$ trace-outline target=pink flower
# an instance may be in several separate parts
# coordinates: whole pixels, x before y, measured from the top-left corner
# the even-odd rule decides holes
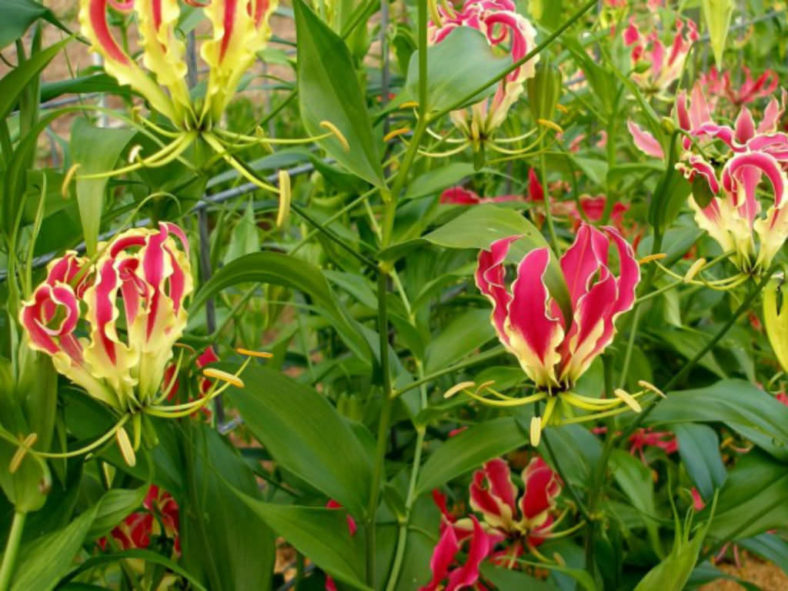
[[[786,406],[788,406],[788,394],[785,393],[787,392],[780,392],[776,395],[776,399]]]
[[[639,455],[642,461],[646,463],[644,452],[647,447],[656,447],[664,450],[667,455],[678,452],[678,441],[675,435],[668,431],[655,431],[651,428],[638,428],[629,438],[629,442],[630,446],[629,451],[631,455]]]
[[[143,511],[135,512],[127,516],[122,523],[114,528],[110,534],[116,541],[122,550],[137,548],[144,549],[150,545],[151,536],[165,536],[173,540],[175,556],[180,555],[179,518],[179,508],[177,503],[170,494],[155,485],[151,485],[143,503]],[[107,543],[106,538],[102,538],[97,542],[101,548],[105,550]]]
[[[440,539],[435,547],[430,563],[432,574],[432,580],[426,585],[421,587],[421,591],[456,591],[461,589],[474,588],[479,579],[479,569],[481,564],[490,554],[495,546],[496,540],[484,531],[477,518],[473,514],[470,518],[472,528],[469,532],[446,521],[442,521]],[[461,563],[461,553],[463,546],[467,546],[465,561]]]
[[[474,192],[470,190],[458,186],[446,189],[441,194],[439,200],[440,204],[465,205],[475,205],[485,203],[497,203],[515,201],[521,198],[517,195],[505,195],[488,198],[483,198]]]
[[[107,244],[101,243],[97,249],[101,254],[95,264],[70,252],[49,264],[47,279],[38,286],[20,311],[20,321],[27,333],[29,347],[51,356],[56,370],[86,390],[88,394],[118,410],[137,409],[150,403],[158,393],[175,344],[186,326],[187,315],[183,300],[192,292],[192,280],[188,255],[188,244],[181,229],[170,223],[160,223],[158,230],[136,229],[123,232]],[[122,329],[117,323],[122,317]]]
[[[695,511],[702,511],[705,507],[705,503],[696,487],[692,487],[691,492],[692,497],[693,501],[693,507]]]
[[[524,542],[526,546],[539,546],[551,531],[554,524],[555,499],[561,492],[562,486],[559,476],[539,457],[534,457],[522,472],[523,494],[517,499],[518,489],[512,482],[508,464],[500,458],[487,462],[482,469],[474,473],[470,489],[470,504],[472,509],[482,515],[487,526],[502,536]]]
[[[519,237],[514,236],[498,240],[479,255],[476,277],[476,285],[493,304],[491,320],[502,343],[518,360],[526,373],[540,389],[564,391],[570,389],[591,363],[612,341],[615,331],[614,323],[619,315],[631,309],[635,300],[635,289],[640,279],[640,269],[631,247],[613,227],[605,227],[601,231],[583,222],[579,227],[575,243],[561,256],[560,267],[569,291],[572,318],[566,318],[549,291],[544,279],[551,255],[548,247],[533,249],[519,262],[516,280],[507,288],[505,282],[505,260],[511,246]],[[608,265],[608,252],[611,246],[615,248],[620,263],[617,276]]]
[[[662,42],[656,29],[647,35],[640,32],[633,19],[623,33],[624,41],[626,46],[631,47],[631,62],[635,70],[631,75],[632,79],[648,94],[665,95],[668,89],[681,75],[686,58],[693,44],[699,37],[696,24],[691,19],[683,20],[677,17],[675,27],[675,34],[668,50]]]
[[[431,45],[442,42],[455,28],[470,27],[484,34],[490,46],[496,48],[508,47],[508,52],[514,62],[518,61],[534,48],[536,32],[531,23],[524,17],[516,12],[516,6],[512,0],[466,0],[461,10],[457,12],[446,4],[436,4],[436,10],[441,19],[440,23],[430,22],[428,26],[428,41]],[[456,111],[451,114],[452,122],[469,137],[478,140],[486,136],[502,124],[510,108],[524,91],[524,82],[535,75],[536,56],[509,74],[501,81],[493,98],[484,100],[472,107],[470,122],[467,110]]]
[[[738,67],[744,72],[745,80],[736,88],[731,80],[731,71],[725,71],[721,76],[716,67],[712,66],[708,73],[701,75],[700,82],[705,88],[707,93],[713,96],[725,96],[733,106],[738,107],[752,102],[759,98],[770,96],[778,87],[778,76],[772,69],[765,70],[757,79],[753,79],[750,69],[743,64]]]

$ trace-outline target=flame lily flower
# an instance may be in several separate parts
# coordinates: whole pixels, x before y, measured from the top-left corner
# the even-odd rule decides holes
[[[442,42],[455,28],[470,27],[483,33],[491,47],[504,47],[507,43],[513,62],[518,61],[534,48],[536,32],[530,21],[516,12],[516,5],[510,0],[466,0],[461,10],[457,11],[443,4],[437,5],[433,19],[428,25],[428,43],[432,45]],[[535,67],[540,57],[536,56],[509,74],[499,84],[493,97],[482,101],[472,106],[469,113],[467,109],[451,112],[452,122],[474,146],[492,136],[493,132],[504,122],[509,110],[523,92],[525,81],[535,75]]]
[[[442,521],[440,539],[434,550],[430,563],[432,574],[432,580],[426,585],[421,587],[421,591],[457,591],[468,588],[478,588],[479,570],[481,564],[490,554],[495,544],[496,540],[486,533],[476,517],[472,515],[470,519],[472,529],[469,536],[467,531],[448,521]],[[462,546],[467,541],[467,556],[464,564],[458,564]]]
[[[555,500],[562,490],[562,484],[558,475],[539,457],[534,457],[522,472],[523,490],[522,495],[517,500],[518,488],[512,483],[509,465],[502,459],[498,458],[485,463],[482,469],[475,472],[470,487],[470,505],[473,510],[481,514],[489,532],[495,533],[529,547],[537,547],[548,538],[556,523],[554,515],[556,505]],[[466,525],[460,519],[458,526]]]
[[[110,533],[122,550],[137,548],[144,549],[149,547],[152,536],[165,536],[173,540],[174,546],[174,553],[177,558],[180,554],[179,519],[179,507],[176,501],[169,493],[155,485],[151,485],[143,503],[144,511],[135,512],[127,516],[122,523],[114,528]],[[97,542],[102,549],[106,549],[108,539],[102,538]]]
[[[768,151],[736,153],[724,166],[719,179],[713,167],[700,156],[691,155],[687,162],[677,165],[691,182],[699,175],[705,179],[714,198],[703,208],[694,199],[690,200],[698,225],[720,244],[724,251],[733,253],[733,261],[744,274],[759,273],[765,271],[788,238],[788,178],[778,159]],[[765,215],[760,215],[761,205],[756,196],[757,187],[764,176],[769,180],[774,200]]]
[[[773,70],[767,69],[755,80],[750,70],[746,65],[741,65],[740,69],[744,72],[744,81],[739,85],[735,87],[731,79],[731,71],[726,71],[721,74],[713,65],[707,73],[701,76],[700,82],[709,94],[715,97],[720,96],[725,96],[733,106],[738,108],[759,98],[770,96],[778,87],[778,76]]]
[[[104,252],[93,265],[71,253],[49,265],[47,279],[35,290],[31,300],[25,303],[20,313],[20,321],[26,330],[30,348],[50,355],[58,371],[86,390],[88,394],[121,412],[132,411],[152,402],[158,393],[167,364],[172,356],[172,346],[181,335],[186,324],[184,300],[192,291],[192,277],[187,255],[178,243],[189,248],[181,228],[162,222],[158,230],[142,229],[129,230],[117,236],[108,244],[99,244],[99,252]],[[80,319],[87,325],[88,338],[76,336]],[[120,322],[125,329],[125,338],[121,337]],[[85,304],[84,312],[79,303]]]
[[[446,189],[440,194],[439,201],[440,204],[458,205],[475,205],[485,203],[500,203],[520,200],[520,196],[516,195],[504,195],[488,198],[481,197],[473,191],[458,186]]]
[[[210,38],[201,44],[200,53],[209,70],[204,93],[195,99],[186,84],[188,67],[185,58],[185,45],[175,31],[180,17],[180,0],[130,0],[120,3],[107,0],[80,0],[79,18],[83,35],[90,41],[92,50],[104,57],[104,69],[122,84],[128,85],[146,100],[152,109],[168,119],[175,131],[163,128],[149,120],[141,119],[140,123],[172,141],[155,153],[114,171],[83,175],[78,178],[99,178],[131,172],[140,168],[163,166],[177,159],[199,137],[243,177],[264,189],[277,193],[277,188],[261,180],[232,155],[233,148],[270,143],[299,143],[341,134],[335,127],[323,136],[298,140],[264,138],[262,133],[251,136],[223,130],[218,125],[243,76],[252,65],[258,52],[264,49],[271,34],[269,19],[279,0],[213,0],[201,5],[212,26]],[[107,20],[108,2],[116,9],[135,13],[142,56],[141,65],[125,51],[113,36]]]
[[[560,266],[569,290],[573,317],[566,319],[543,281],[551,256],[548,247],[533,249],[519,262],[516,279],[508,289],[505,283],[504,263],[510,247],[519,237],[514,236],[498,240],[479,254],[476,276],[477,287],[494,304],[491,319],[500,340],[509,351],[516,356],[521,366],[540,391],[539,399],[547,396],[554,401],[554,393],[565,393],[573,400],[578,397],[569,394],[576,381],[586,370],[594,359],[612,342],[615,332],[614,320],[634,306],[636,287],[640,279],[640,270],[632,248],[613,227],[604,227],[601,231],[583,222],[578,230],[575,242],[562,256]],[[608,251],[612,245],[617,251],[620,270],[617,277],[609,265]],[[616,402],[612,400],[596,400],[606,406]]]
[[[636,70],[631,75],[634,81],[648,94],[663,98],[671,84],[680,77],[687,57],[693,44],[699,37],[696,24],[690,19],[684,20],[677,18],[675,26],[675,35],[669,49],[661,42],[657,30],[647,34],[643,34],[632,19],[624,32],[624,41],[626,46],[631,48],[631,63]],[[643,71],[639,71],[639,65],[643,62],[648,62],[648,67]]]

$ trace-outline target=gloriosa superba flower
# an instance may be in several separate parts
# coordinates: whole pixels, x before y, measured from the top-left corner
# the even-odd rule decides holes
[[[245,178],[266,190],[278,191],[254,174],[232,154],[240,148],[267,143],[301,143],[341,133],[329,123],[324,124],[328,132],[319,138],[293,139],[270,139],[258,130],[253,136],[223,130],[219,125],[222,115],[237,89],[242,78],[251,68],[257,55],[266,45],[271,34],[269,19],[279,0],[211,0],[203,4],[190,0],[185,2],[201,8],[213,27],[210,36],[200,47],[200,55],[209,69],[204,91],[195,97],[195,89],[188,88],[187,81],[189,69],[186,58],[186,44],[178,33],[177,26],[181,15],[180,0],[127,0],[123,2],[108,0],[81,0],[79,17],[82,33],[91,43],[91,48],[103,57],[105,70],[122,84],[128,85],[146,100],[152,109],[168,119],[172,128],[166,128],[149,119],[140,119],[140,123],[171,141],[155,153],[143,158],[133,151],[136,161],[127,166],[109,172],[84,175],[79,178],[98,178],[126,173],[144,167],[164,166],[178,158],[198,137]],[[122,48],[112,33],[108,21],[108,3],[116,10],[133,14],[136,18],[142,59],[140,64]],[[280,192],[285,192],[284,183],[280,177]]]
[[[548,287],[546,279],[552,255],[548,247],[536,248],[527,253],[518,264],[515,280],[507,286],[505,263],[511,247],[521,237],[513,236],[498,240],[479,254],[476,278],[477,287],[493,304],[491,321],[501,342],[518,360],[523,370],[536,386],[536,392],[525,397],[508,397],[483,384],[474,392],[466,388],[460,388],[472,397],[491,405],[512,406],[547,401],[542,417],[534,417],[531,427],[531,441],[537,446],[543,427],[551,422],[580,422],[623,412],[629,408],[639,411],[640,406],[635,398],[650,388],[633,395],[617,388],[612,398],[595,398],[575,393],[576,382],[615,337],[615,320],[634,306],[636,287],[640,279],[640,269],[632,248],[614,227],[597,228],[585,223],[579,228],[574,242],[561,258],[559,266],[568,290],[571,316],[567,316]],[[616,253],[618,272],[610,262],[610,249]],[[592,413],[573,417],[573,408]],[[491,391],[492,396],[481,396],[483,390]],[[555,412],[560,402],[561,412]]]
[[[158,229],[133,229],[120,233],[107,243],[99,243],[97,257],[94,261],[69,252],[49,264],[46,277],[22,306],[19,319],[26,333],[28,346],[51,357],[56,370],[86,391],[88,395],[107,406],[119,419],[117,424],[101,438],[87,447],[64,455],[75,455],[97,448],[115,434],[126,461],[133,465],[134,451],[140,442],[141,416],[145,414],[166,418],[177,418],[193,413],[231,384],[238,385],[237,376],[228,375],[220,386],[217,382],[198,400],[181,404],[165,404],[174,384],[174,379],[164,380],[173,357],[173,346],[182,335],[187,323],[186,299],[194,289],[186,237],[177,225],[161,222]],[[124,426],[131,419],[135,444],[131,445]]]

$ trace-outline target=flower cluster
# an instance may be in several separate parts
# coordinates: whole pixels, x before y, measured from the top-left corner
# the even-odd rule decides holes
[[[699,37],[696,24],[690,19],[685,21],[679,18],[675,22],[675,35],[667,48],[660,39],[658,31],[654,30],[647,34],[643,34],[632,19],[624,32],[624,41],[626,46],[631,48],[630,56],[634,71],[630,76],[646,94],[664,98],[669,88],[681,75],[687,57],[693,44]]]
[[[524,17],[516,12],[515,3],[510,0],[466,0],[461,10],[456,11],[447,4],[437,4],[436,9],[436,18],[428,24],[428,43],[433,44],[440,43],[457,27],[470,27],[483,33],[491,47],[504,47],[508,44],[508,52],[515,63],[520,60],[534,48],[536,32],[532,24]],[[534,76],[538,55],[506,76],[499,84],[493,97],[472,105],[469,119],[467,110],[458,110],[451,114],[452,120],[465,136],[475,141],[489,137],[504,121],[510,108],[523,93],[525,81]]]
[[[695,84],[689,96],[683,91],[677,95],[675,114],[677,126],[686,134],[681,140],[682,153],[677,167],[693,185],[693,197],[690,201],[698,225],[720,244],[724,252],[731,253],[734,264],[745,274],[757,274],[766,270],[788,237],[788,134],[777,130],[785,107],[785,92],[781,102],[772,97],[757,124],[748,106],[741,107],[733,125],[721,124],[714,121],[712,114],[712,101],[705,95],[701,84]],[[629,128],[637,147],[650,156],[662,159],[665,155],[661,145],[652,135],[630,121]],[[763,178],[768,179],[772,200],[764,215],[758,193]]]
[[[534,549],[550,537],[556,524],[556,500],[563,486],[557,474],[539,457],[534,457],[522,472],[523,490],[521,495],[512,480],[508,464],[502,459],[491,460],[473,475],[469,491],[471,509],[482,516],[472,515],[459,519],[448,512],[445,497],[436,490],[433,495],[442,515],[440,539],[434,550],[431,561],[432,579],[421,591],[432,591],[437,589],[454,590],[478,585],[480,565],[488,558],[494,563],[508,566],[526,551]],[[467,546],[465,564],[459,564],[462,546]],[[503,550],[495,552],[499,544],[504,546]]]
[[[98,250],[100,255],[94,263],[71,252],[49,264],[46,280],[37,287],[20,312],[20,321],[27,333],[29,346],[50,356],[57,371],[85,389],[89,395],[122,413],[133,412],[156,401],[174,344],[181,336],[188,320],[184,301],[193,288],[187,241],[181,229],[171,223],[160,223],[158,230],[134,229],[121,233],[108,243],[100,243]]]

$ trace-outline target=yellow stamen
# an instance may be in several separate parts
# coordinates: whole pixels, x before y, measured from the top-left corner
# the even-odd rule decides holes
[[[550,120],[542,119],[540,118],[536,120],[539,124],[555,131],[558,133],[563,133],[564,130],[556,123]]]
[[[449,389],[443,394],[443,398],[446,399],[450,398],[455,395],[461,391],[476,385],[474,381],[466,381],[465,382],[461,382],[453,386]]]
[[[411,131],[410,127],[405,127],[393,130],[392,130],[383,137],[383,142],[387,142],[399,136]]]
[[[136,455],[128,435],[124,427],[120,426],[116,431],[116,439],[121,453],[124,460],[128,466],[133,467],[136,465]]]
[[[647,264],[647,263],[663,259],[667,257],[667,253],[655,253],[646,256],[640,259],[639,259],[638,263],[641,265]]]
[[[642,408],[635,398],[630,394],[622,389],[619,388],[614,390],[614,394],[621,400],[625,403],[634,411],[638,413],[642,411]]]
[[[557,553],[553,553],[553,558],[556,564],[557,564],[562,567],[566,567],[566,563],[562,556],[556,552]]]
[[[202,374],[206,377],[220,380],[238,388],[244,388],[244,383],[238,376],[215,368],[207,368],[202,371]]]
[[[683,279],[685,283],[690,283],[699,272],[705,266],[706,262],[705,258],[700,258],[694,262],[685,274]]]
[[[9,464],[9,472],[12,474],[17,471],[27,453],[35,443],[38,437],[36,433],[31,433],[22,441],[19,448],[15,452]]]
[[[338,140],[342,145],[342,146],[346,153],[350,151],[350,146],[346,138],[340,130],[331,122],[327,120],[323,120],[318,124],[323,128],[333,133]]]
[[[406,101],[401,104],[400,107],[402,109],[417,108],[419,105],[418,101]]]
[[[68,197],[68,189],[77,171],[81,165],[78,162],[70,167],[65,176],[62,183],[61,188],[61,194],[64,199]]]
[[[569,110],[565,105],[558,103],[557,103],[555,107],[558,110],[563,113],[567,113]]]
[[[538,447],[541,438],[542,422],[540,417],[535,416],[531,418],[530,427],[530,442],[533,447]]]
[[[638,380],[638,385],[658,395],[663,398],[667,398],[666,394],[661,390],[654,385],[644,380]]]
[[[271,358],[274,356],[272,353],[261,351],[256,351],[243,348],[236,348],[235,351],[240,354],[246,356],[260,358]]]
[[[286,170],[280,170],[278,174],[279,196],[280,194],[279,206],[277,214],[276,224],[279,228],[283,227],[289,218],[291,199],[291,189],[290,176]]]

